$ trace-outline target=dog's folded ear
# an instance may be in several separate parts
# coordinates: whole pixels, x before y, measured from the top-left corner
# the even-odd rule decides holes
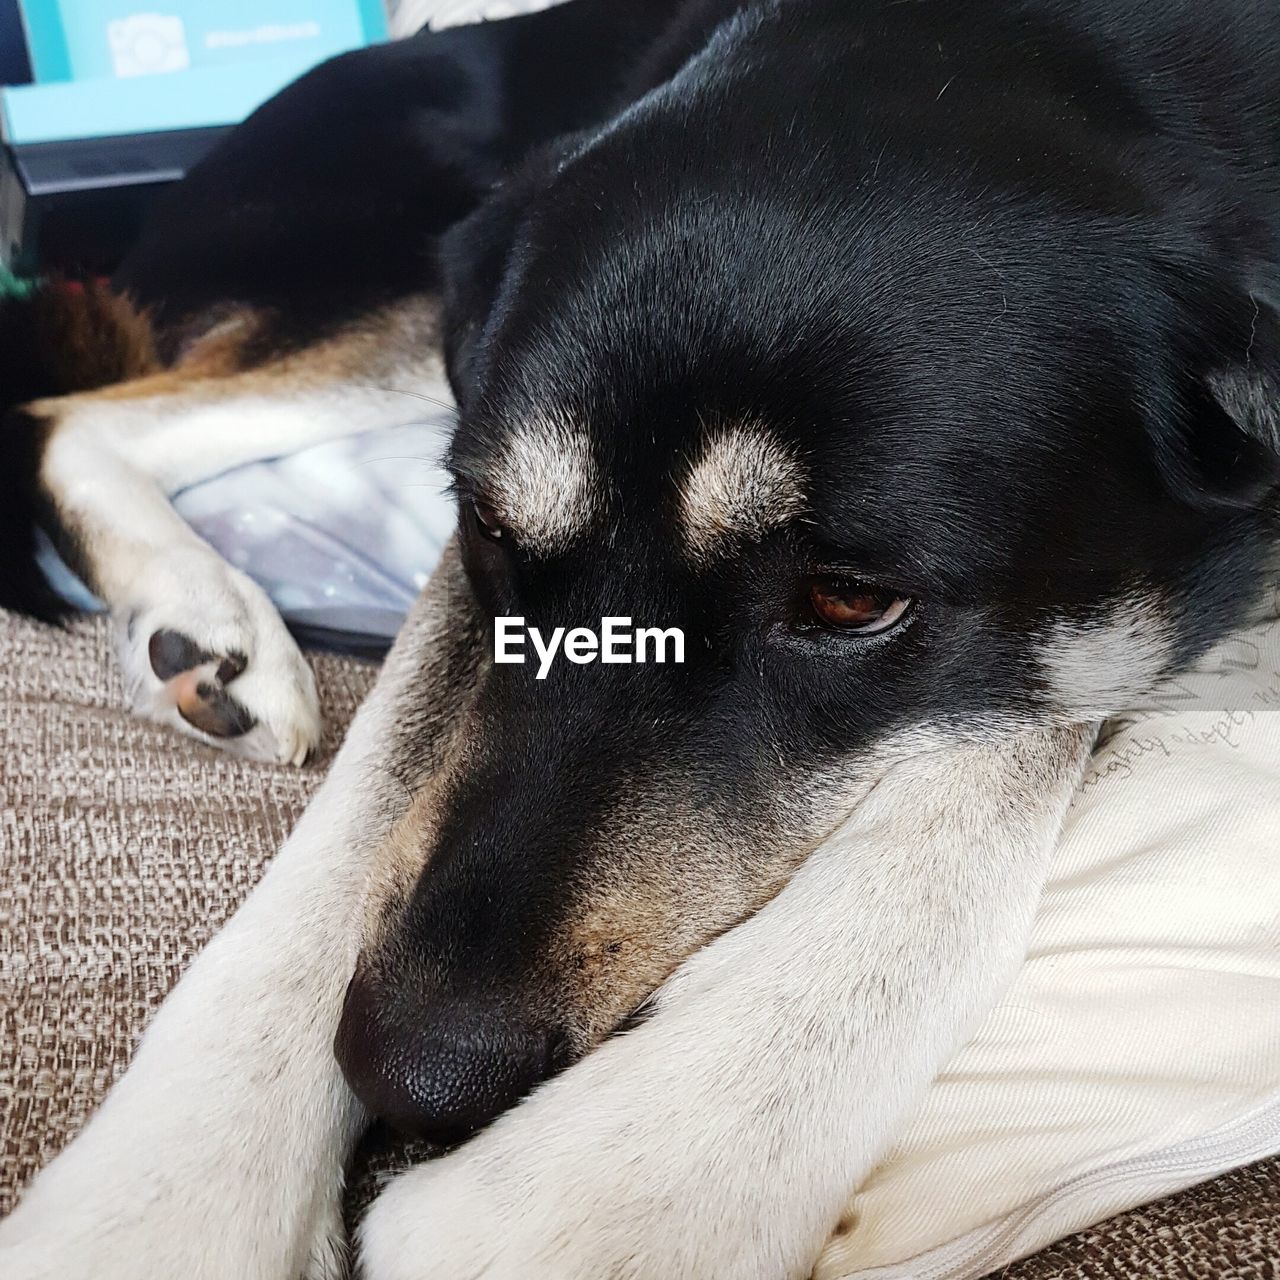
[[[568,133],[529,152],[473,212],[450,228],[442,238],[437,252],[442,278],[445,325],[445,352],[450,378],[461,407],[470,391],[483,382],[487,339],[508,316],[517,292],[503,287],[509,274],[518,275],[528,267],[531,214],[538,193],[548,187],[563,155],[571,151],[577,135]],[[541,290],[525,291],[525,295],[541,296]]]
[[[444,235],[439,250],[443,279],[445,353],[450,379],[461,404],[469,387],[474,385],[477,361],[481,352],[485,331],[501,287],[519,214],[515,202],[504,195],[492,197]]]
[[[1254,507],[1280,487],[1280,295],[1256,284],[1251,288],[1201,297],[1197,302],[1202,311],[1196,319],[1210,330],[1191,357],[1192,386],[1182,431],[1157,443],[1161,467],[1174,490],[1198,506]]]
[[[1262,445],[1273,455],[1280,455],[1280,309],[1271,299],[1252,293],[1248,298],[1253,311],[1243,357],[1225,361],[1207,374],[1207,384],[1214,398],[1245,436]]]

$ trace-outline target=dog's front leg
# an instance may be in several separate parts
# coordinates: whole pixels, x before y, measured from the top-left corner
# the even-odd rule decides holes
[[[374,691],[359,712],[327,780],[251,898],[195,962],[155,1017],[130,1068],[80,1135],[37,1177],[14,1213],[0,1227],[0,1275],[7,1280],[295,1280],[339,1276],[344,1270],[339,1208],[343,1163],[361,1120],[332,1056],[332,1038],[360,940],[362,902],[377,848],[446,749],[454,712],[468,693],[480,647],[472,630],[470,599],[452,548],[406,626]]]
[[[888,1148],[934,1074],[991,1003],[1023,954],[1026,933],[1061,819],[1092,739],[1084,729],[1014,735],[998,746],[960,746],[920,755],[893,768],[844,827],[812,857],[772,904],[691,959],[659,996],[652,1016],[550,1083],[456,1154],[403,1175],[378,1200],[361,1231],[367,1280],[619,1280],[703,1280],[710,1277],[770,1280],[806,1276],[854,1187]]]

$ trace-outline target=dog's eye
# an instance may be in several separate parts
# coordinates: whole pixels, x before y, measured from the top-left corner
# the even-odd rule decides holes
[[[472,512],[476,527],[482,536],[492,541],[500,541],[507,536],[506,531],[492,509],[485,503],[481,501],[472,501]]]
[[[819,577],[810,584],[808,596],[809,606],[817,620],[825,627],[851,633],[869,635],[886,631],[906,615],[912,603],[911,599],[871,584]]]

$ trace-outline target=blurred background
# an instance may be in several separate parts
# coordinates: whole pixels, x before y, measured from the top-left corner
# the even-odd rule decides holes
[[[148,201],[158,187],[181,176],[230,127],[308,67],[336,53],[389,37],[391,13],[381,0],[37,0],[0,0],[0,129],[5,147],[0,162],[0,265],[16,275],[57,269],[77,274],[109,274],[132,237]]]
[[[0,0],[0,294],[23,291],[38,275],[107,276],[124,255],[151,200],[258,105],[317,62],[344,50],[460,22],[506,17],[546,7],[549,0],[292,0]],[[297,634],[308,642],[371,653],[386,647],[450,534],[456,517],[438,461],[452,423],[451,408],[410,399],[403,424],[233,470],[175,495],[176,509],[206,540],[263,586]],[[95,603],[46,542],[41,556],[50,581],[71,601],[91,609]]]
[[[551,0],[0,0],[0,269],[18,275],[55,270],[81,275],[109,274],[134,234],[149,199],[161,185],[180,177],[233,125],[309,67],[339,52],[410,33],[423,27],[500,17],[544,7]]]

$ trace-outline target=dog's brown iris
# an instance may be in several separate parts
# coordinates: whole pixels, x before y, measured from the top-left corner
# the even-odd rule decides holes
[[[828,579],[819,579],[810,584],[809,603],[815,615],[825,626],[840,630],[869,634],[885,630],[903,617],[910,605],[910,600],[869,584]]]

